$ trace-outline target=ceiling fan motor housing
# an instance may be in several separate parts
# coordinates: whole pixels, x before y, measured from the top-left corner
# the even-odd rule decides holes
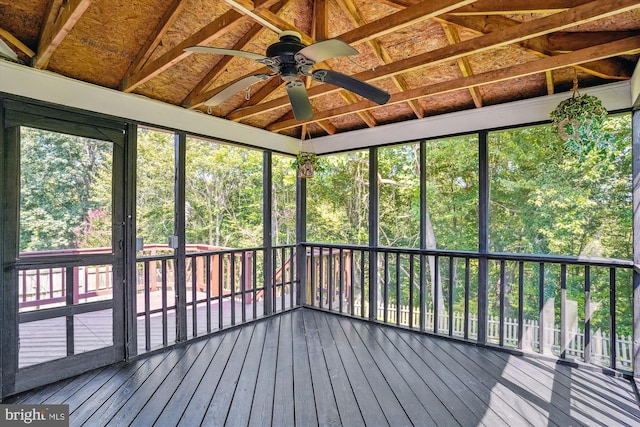
[[[298,80],[298,74],[300,73],[295,58],[296,53],[306,47],[305,45],[301,43],[301,38],[299,33],[292,31],[283,31],[279,37],[280,41],[269,46],[266,51],[266,56],[273,59],[279,67],[282,79],[285,81],[293,81]]]

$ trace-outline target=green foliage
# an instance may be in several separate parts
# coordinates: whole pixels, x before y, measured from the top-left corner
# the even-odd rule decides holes
[[[111,143],[31,128],[21,128],[20,199],[20,251],[29,251],[77,248],[75,229],[82,226],[86,213],[100,207],[110,208],[110,191],[112,151]],[[99,182],[107,179],[109,191],[106,195],[101,192]]]
[[[90,210],[85,217],[83,224],[75,228],[74,232],[77,238],[77,248],[93,248],[110,247],[112,243],[112,223],[111,212],[103,207],[98,209]]]
[[[588,153],[594,149],[604,147],[608,136],[603,131],[603,125],[607,119],[608,113],[606,109],[598,98],[587,94],[574,96],[561,102],[550,114],[556,133],[563,139],[569,149],[580,154],[584,153]]]
[[[173,134],[141,128],[138,132],[137,151],[137,204],[136,209],[137,237],[143,237],[146,244],[166,244],[167,236],[174,235],[174,162],[175,156]]]
[[[324,170],[323,164],[315,153],[307,152],[299,152],[294,160],[291,164],[291,169],[297,170],[303,165],[307,162],[311,163],[314,167],[315,171],[319,172]]]

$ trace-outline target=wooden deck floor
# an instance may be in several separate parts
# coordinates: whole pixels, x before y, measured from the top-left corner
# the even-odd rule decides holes
[[[140,358],[130,363],[111,366],[10,398],[6,403],[69,403],[71,425],[204,426],[265,426],[409,425],[426,426],[515,426],[640,425],[640,412],[633,385],[627,380],[534,358],[526,358],[388,327],[384,327],[309,309],[298,309],[220,333],[192,343]]]

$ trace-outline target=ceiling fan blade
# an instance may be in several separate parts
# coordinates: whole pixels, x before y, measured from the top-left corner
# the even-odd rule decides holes
[[[318,63],[331,58],[343,56],[348,56],[358,54],[358,51],[343,41],[336,39],[331,39],[323,41],[308,46],[299,51],[295,56],[297,60],[299,55],[312,61]]]
[[[390,98],[390,94],[372,85],[344,74],[330,70],[321,69],[313,72],[311,77],[316,81],[328,83],[346,89],[381,105],[385,104]]]
[[[249,76],[239,80],[233,83],[226,87],[204,103],[207,106],[216,106],[222,104],[225,100],[242,90],[257,82],[265,80],[273,76],[266,74],[259,74],[257,75]]]
[[[291,81],[286,84],[286,88],[291,104],[294,116],[297,120],[303,120],[310,119],[313,115],[312,109],[304,83],[300,81]]]
[[[204,46],[192,46],[184,49],[184,51],[188,51],[202,53],[209,53],[223,55],[229,55],[242,57],[250,59],[266,65],[271,63],[273,61],[271,59],[265,56],[251,52],[239,50],[219,48]]]

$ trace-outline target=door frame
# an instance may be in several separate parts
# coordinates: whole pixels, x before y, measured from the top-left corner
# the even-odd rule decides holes
[[[0,135],[0,173],[4,182],[0,191],[4,202],[0,214],[0,233],[2,248],[0,254],[2,286],[0,286],[1,315],[0,342],[0,398],[85,372],[92,369],[125,360],[131,334],[128,329],[135,326],[125,315],[125,293],[135,292],[135,279],[132,285],[129,280],[135,277],[135,236],[131,236],[131,230],[135,230],[135,179],[131,180],[131,160],[135,166],[135,126],[117,120],[30,102],[13,98],[1,98],[0,121],[2,131]],[[111,142],[113,149],[112,182],[112,254],[53,256],[19,259],[20,133],[20,126],[30,127]],[[18,344],[20,319],[38,319],[37,312],[18,313],[18,286],[19,270],[52,266],[71,268],[84,265],[98,265],[102,264],[112,265],[112,300],[92,302],[48,309],[58,317],[66,316],[70,320],[76,314],[110,308],[113,314],[113,345],[18,369]]]

